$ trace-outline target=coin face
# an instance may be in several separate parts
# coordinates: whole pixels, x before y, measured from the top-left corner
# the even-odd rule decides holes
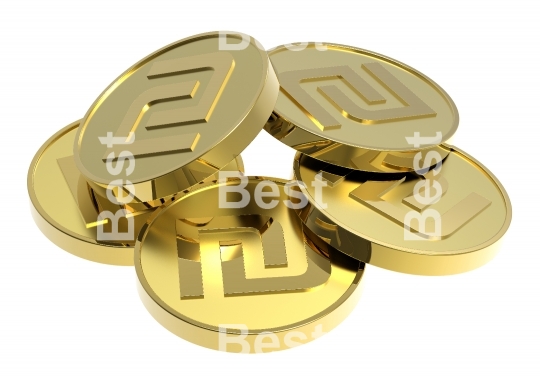
[[[433,148],[449,139],[458,127],[458,112],[451,98],[434,82],[421,73],[402,63],[376,53],[352,47],[329,44],[308,44],[302,49],[281,46],[269,51],[270,59],[279,79],[281,87],[273,114],[264,129],[284,143],[317,159],[345,167],[374,172],[387,172],[396,165],[398,170],[412,170],[411,159],[407,152]],[[438,137],[437,144],[417,145],[408,142],[417,133],[424,136]]]
[[[342,168],[297,153],[294,165],[295,177],[304,183],[302,189],[311,204],[299,212],[300,216],[307,227],[334,247],[355,258],[387,269],[414,274],[437,275],[458,273],[473,269],[489,261],[497,251],[499,240],[509,227],[511,216],[510,201],[503,187],[489,171],[470,156],[454,147],[443,145],[449,154],[441,165],[421,175],[412,173],[376,174]]]
[[[352,309],[357,298],[357,287],[363,273],[364,264],[326,246],[321,246],[304,237],[302,223],[293,209],[288,207],[294,200],[289,196],[285,181],[269,178],[244,177],[241,181],[230,179],[191,193],[157,211],[153,220],[147,224],[141,232],[136,245],[136,269],[140,284],[140,296],[151,314],[165,327],[182,338],[205,347],[232,352],[264,352],[284,349],[310,341],[338,324]],[[230,201],[241,202],[240,197],[247,197],[246,202],[236,207],[226,207],[221,200],[230,196]],[[264,198],[260,206],[260,192],[270,194],[274,199]]]
[[[253,38],[238,34],[224,34],[215,32],[194,36],[174,43],[155,52],[134,65],[113,82],[94,103],[82,120],[74,145],[75,162],[82,174],[90,181],[106,187],[114,180],[130,181],[138,201],[151,201],[185,190],[218,171],[235,158],[247,146],[263,127],[274,106],[279,86],[265,51],[261,50]],[[130,169],[113,176],[110,169],[130,158]],[[241,48],[227,49],[224,45],[240,45]]]
[[[73,144],[80,121],[76,121],[61,130],[47,140],[36,154],[30,166],[28,174],[28,189],[31,201],[32,214],[40,230],[54,243],[66,251],[83,258],[98,262],[117,265],[133,265],[133,248],[137,233],[153,211],[153,207],[141,204],[137,207],[115,204],[105,198],[95,194],[76,167],[73,155]],[[133,222],[130,237],[123,236],[117,241],[106,236],[100,237],[98,233],[101,229],[105,235],[111,232],[113,218],[100,217],[100,213],[106,212],[121,213],[117,223],[119,233],[128,233],[129,220]],[[243,169],[243,163],[239,157],[224,169]]]

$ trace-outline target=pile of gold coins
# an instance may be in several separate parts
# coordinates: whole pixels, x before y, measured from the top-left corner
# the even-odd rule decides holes
[[[447,143],[458,127],[458,112],[452,100],[435,82],[405,64],[370,51],[331,43],[301,43],[286,45],[265,51],[256,40],[242,33],[212,32],[183,39],[152,53],[125,71],[95,100],[84,117],[57,132],[38,150],[27,175],[33,215],[39,228],[55,244],[74,255],[97,262],[118,265],[135,265],[141,299],[154,318],[170,331],[197,345],[229,352],[258,353],[290,348],[314,340],[340,323],[355,308],[366,263],[400,272],[427,275],[444,275],[469,271],[491,260],[511,220],[511,206],[504,188],[484,166],[461,150]],[[290,181],[269,177],[245,176],[241,153],[263,128],[279,141],[297,150],[293,163],[294,179]]]

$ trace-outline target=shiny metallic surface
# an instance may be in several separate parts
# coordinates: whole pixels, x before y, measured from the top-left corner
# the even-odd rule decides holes
[[[448,141],[457,129],[459,118],[456,106],[446,92],[433,81],[418,71],[391,58],[372,52],[353,47],[330,43],[309,44],[304,49],[294,50],[287,46],[279,46],[269,51],[270,59],[280,82],[280,91],[273,114],[264,128],[277,139],[301,152],[319,160],[349,168],[372,172],[413,171],[413,155],[420,149],[428,149],[443,153],[438,144]],[[424,136],[440,136],[439,142],[433,145],[415,146],[408,143],[407,137],[413,137],[416,132]]]
[[[507,194],[500,182],[483,166],[473,158],[457,148],[442,144],[448,154],[439,168],[433,169],[423,175],[412,173],[376,174],[342,168],[297,153],[294,163],[295,178],[303,182],[302,190],[311,204],[299,211],[299,215],[311,231],[342,252],[365,262],[388,269],[412,274],[435,275],[453,274],[470,270],[480,266],[487,262],[496,254],[501,238],[508,228],[511,220],[511,205]],[[317,178],[323,185],[318,198],[313,183]],[[434,217],[440,217],[439,229]]]
[[[117,265],[133,265],[133,249],[136,235],[155,207],[141,204],[137,207],[113,204],[108,199],[95,194],[77,169],[73,160],[73,142],[80,122],[76,121],[62,129],[45,142],[35,155],[28,172],[27,185],[31,203],[31,208],[34,220],[44,235],[61,248],[77,256],[96,262]],[[99,213],[105,210],[114,212],[126,209],[126,216],[132,217],[134,222],[134,236],[132,240],[108,241],[98,240],[97,233],[98,226],[103,226],[104,231],[110,231],[111,224],[106,220],[99,222],[98,217]],[[233,170],[244,169],[240,156],[224,168]],[[123,232],[127,226],[127,220],[121,219],[119,223],[119,230]]]
[[[229,179],[190,193],[176,201],[157,210],[152,221],[145,225],[139,236],[135,249],[135,265],[140,284],[139,291],[144,304],[157,321],[170,331],[191,342],[209,348],[232,352],[264,352],[284,349],[316,338],[313,333],[328,331],[342,321],[354,306],[360,293],[358,288],[365,264],[336,251],[316,238],[314,242],[304,236],[302,223],[294,210],[285,204],[290,198],[285,187],[286,182],[280,179],[248,177],[245,188],[251,198],[247,206],[240,208],[222,208],[219,201],[220,191],[239,184],[238,179]],[[277,188],[273,197],[277,202],[273,208],[263,209],[253,201],[258,184],[271,181]],[[223,337],[236,337],[244,346],[234,343],[224,346]],[[262,336],[272,337],[270,347],[260,350]],[[231,201],[237,201],[239,194],[231,194]],[[246,331],[239,332],[239,326]]]
[[[221,38],[232,44],[242,41],[243,35],[213,32],[194,36],[178,41],[155,52],[135,64],[114,81],[99,97],[90,108],[82,121],[74,143],[74,153],[76,165],[98,194],[103,195],[111,181],[118,179],[127,180],[132,184],[135,198],[140,202],[150,202],[188,189],[221,169],[235,158],[255,137],[263,127],[273,109],[279,88],[278,82],[265,51],[261,50],[254,39],[246,36],[250,41],[244,49],[224,50],[220,48]],[[126,157],[132,158],[137,167],[128,174],[125,170],[117,176],[112,176],[106,162],[115,163]]]

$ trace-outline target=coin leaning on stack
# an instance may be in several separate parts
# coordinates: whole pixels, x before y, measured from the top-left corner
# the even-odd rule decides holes
[[[34,219],[43,233],[54,243],[69,252],[89,260],[118,265],[135,265],[141,299],[154,318],[170,331],[187,340],[206,347],[231,352],[255,353],[287,349],[315,339],[341,322],[354,309],[366,263],[406,273],[439,275],[463,272],[484,264],[494,255],[511,218],[510,202],[504,188],[484,166],[462,151],[447,144],[458,125],[458,112],[452,100],[438,85],[414,69],[382,55],[352,47],[323,43],[305,43],[281,46],[266,52],[254,38],[234,32],[213,32],[182,39],[147,56],[120,75],[94,102],[84,117],[54,134],[36,154],[28,172],[28,186]],[[277,139],[298,151],[293,162],[295,181],[244,175],[241,153],[263,128]]]

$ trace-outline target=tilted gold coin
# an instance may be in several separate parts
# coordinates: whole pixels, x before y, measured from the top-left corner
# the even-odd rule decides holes
[[[153,210],[152,206],[144,206],[133,208],[127,205],[112,204],[107,198],[96,196],[76,167],[73,155],[73,144],[79,123],[77,120],[53,135],[37,152],[29,168],[27,184],[30,197],[32,214],[39,228],[50,240],[61,248],[79,257],[98,262],[117,265],[133,265],[133,249],[136,235]],[[117,232],[128,234],[121,239],[100,239],[99,230],[106,234],[112,231],[113,221],[109,218],[99,216],[106,211],[120,215],[117,219]],[[243,170],[243,165],[240,156],[224,169]],[[129,221],[133,221],[132,230],[129,234]]]
[[[508,228],[511,220],[511,205],[507,194],[497,179],[475,159],[453,146],[443,145],[448,155],[441,165],[422,175],[412,173],[376,174],[342,168],[297,153],[294,165],[295,177],[304,183],[302,190],[311,204],[298,212],[304,223],[317,235],[342,252],[355,258],[374,265],[401,272],[428,275],[443,275],[467,271],[482,265],[491,259],[497,251],[502,236]]]
[[[314,158],[344,167],[373,172],[413,171],[413,159],[417,150],[431,149],[443,155],[446,149],[437,147],[453,135],[458,125],[458,112],[452,100],[441,87],[420,72],[398,61],[376,53],[352,47],[328,43],[322,44],[309,43],[298,46],[281,46],[269,51],[270,59],[280,81],[280,90],[273,114],[264,128],[280,141]],[[416,135],[433,138],[433,142],[423,145],[410,140]]]
[[[255,137],[263,127],[271,113],[279,90],[279,85],[266,53],[259,48],[255,40],[244,35],[213,32],[194,36],[176,42],[157,51],[135,64],[114,81],[97,99],[82,120],[74,145],[74,153],[76,165],[98,194],[104,196],[108,187],[126,187],[139,202],[148,202],[186,190],[215,173],[234,159]]]
[[[215,184],[188,194],[176,201],[157,210],[141,232],[135,247],[135,265],[140,284],[139,292],[145,305],[154,318],[170,331],[191,342],[209,348],[232,352],[264,352],[284,349],[308,342],[336,326],[352,309],[359,295],[358,285],[363,274],[364,264],[332,249],[326,244],[320,246],[304,237],[302,223],[290,205],[301,205],[296,199],[288,196],[293,189],[282,180],[272,178],[244,177],[242,181],[236,179],[220,180]],[[223,201],[242,202],[247,200],[239,207],[227,208]]]

